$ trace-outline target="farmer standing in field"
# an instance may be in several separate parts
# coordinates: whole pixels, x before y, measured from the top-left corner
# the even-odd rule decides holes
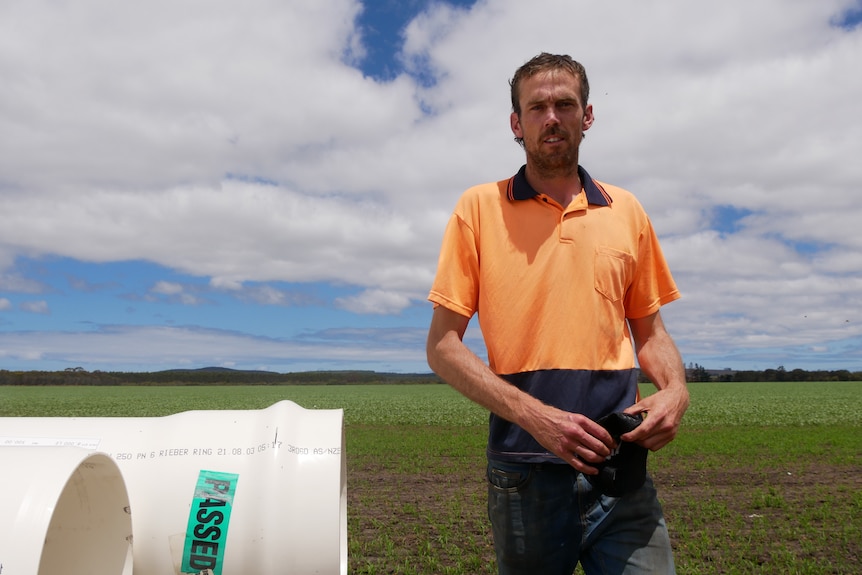
[[[647,214],[630,192],[593,179],[578,163],[580,143],[594,119],[585,69],[568,56],[541,54],[519,68],[511,82],[511,130],[526,152],[526,165],[512,178],[467,189],[459,201],[445,231],[437,273],[429,298],[435,305],[426,348],[430,367],[454,388],[491,411],[488,447],[489,513],[500,575],[570,575],[580,562],[587,574],[661,574],[674,572],[672,552],[662,511],[650,477],[616,498],[594,479],[619,444],[597,419],[619,412],[646,416],[638,427],[620,437],[636,450],[659,450],[674,438],[689,401],[682,360],[661,319],[659,308],[680,297]],[[490,361],[488,366],[461,342],[474,312],[478,314]],[[641,400],[638,395],[634,353],[642,369],[659,391]]]

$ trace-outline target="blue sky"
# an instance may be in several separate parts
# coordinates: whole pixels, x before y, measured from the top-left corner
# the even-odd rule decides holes
[[[524,160],[508,129],[508,80],[519,65],[540,51],[567,52],[587,65],[597,119],[581,154],[592,176],[633,190],[650,213],[684,297],[662,311],[686,361],[713,368],[862,369],[862,238],[857,193],[861,184],[858,54],[862,53],[862,2],[841,0],[788,4],[780,0],[689,5],[670,0],[601,3],[565,0],[536,2],[317,1],[236,3],[214,0],[205,7],[163,0],[122,7],[86,0],[72,4],[37,0],[0,6],[0,369],[153,370],[213,366],[280,371],[331,369],[425,372],[424,341],[431,310],[426,301],[443,227],[459,194],[469,185],[509,177]],[[479,329],[472,324],[467,341],[482,355]]]

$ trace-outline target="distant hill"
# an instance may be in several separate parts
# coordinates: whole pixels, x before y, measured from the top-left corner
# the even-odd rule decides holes
[[[0,370],[0,385],[347,385],[370,384],[412,384],[443,383],[436,375],[430,373],[422,374],[382,373],[358,370],[328,371],[317,371],[285,373],[257,370],[241,370],[219,367],[205,367],[190,369],[173,369],[154,372],[111,372],[97,371],[89,372],[80,368],[70,368],[60,372],[37,371],[22,371],[16,372]]]

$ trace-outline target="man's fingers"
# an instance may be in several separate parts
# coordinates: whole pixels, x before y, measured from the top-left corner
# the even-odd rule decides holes
[[[602,462],[609,456],[616,445],[612,437],[603,427],[592,420],[580,414],[569,414],[566,425],[562,428],[566,439],[563,447],[564,453],[559,455],[577,470],[588,475],[594,475],[598,473],[598,469],[594,465]]]
[[[634,404],[623,410],[623,412],[632,415],[636,415],[648,411],[648,406],[642,401]]]
[[[599,463],[605,459],[581,446],[576,446],[569,457],[564,457],[570,465],[579,471],[587,475],[594,475],[598,473],[598,469],[589,463]]]
[[[626,433],[621,436],[622,441],[638,443],[641,440],[650,436],[653,432],[655,426],[657,422],[656,418],[650,418],[647,411],[640,411],[634,413],[642,413],[644,416],[640,425],[632,431]]]
[[[599,442],[597,447],[593,448],[582,444],[572,446],[571,450],[573,455],[579,459],[587,463],[601,463],[611,452],[605,445]]]
[[[657,451],[672,441],[676,436],[678,428],[665,418],[656,415],[650,417],[645,417],[643,422],[636,429],[621,436],[621,440],[623,441],[636,443],[652,451]]]
[[[575,458],[570,464],[577,470],[586,475],[598,475],[598,469],[585,463],[581,459]]]
[[[577,414],[572,414],[570,420],[572,424],[566,432],[573,444],[577,445],[581,445],[603,457],[606,457],[616,445],[614,440],[605,428],[594,421],[584,416]]]

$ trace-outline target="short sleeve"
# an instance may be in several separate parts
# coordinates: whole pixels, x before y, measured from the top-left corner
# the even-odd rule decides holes
[[[664,256],[658,238],[651,223],[648,218],[638,237],[638,250],[634,277],[625,298],[626,317],[635,319],[648,316],[658,311],[661,306],[681,297]]]
[[[470,317],[477,311],[479,287],[479,259],[477,239],[473,229],[456,211],[450,218],[444,233],[436,275],[428,299],[437,305],[441,305],[459,314]]]

